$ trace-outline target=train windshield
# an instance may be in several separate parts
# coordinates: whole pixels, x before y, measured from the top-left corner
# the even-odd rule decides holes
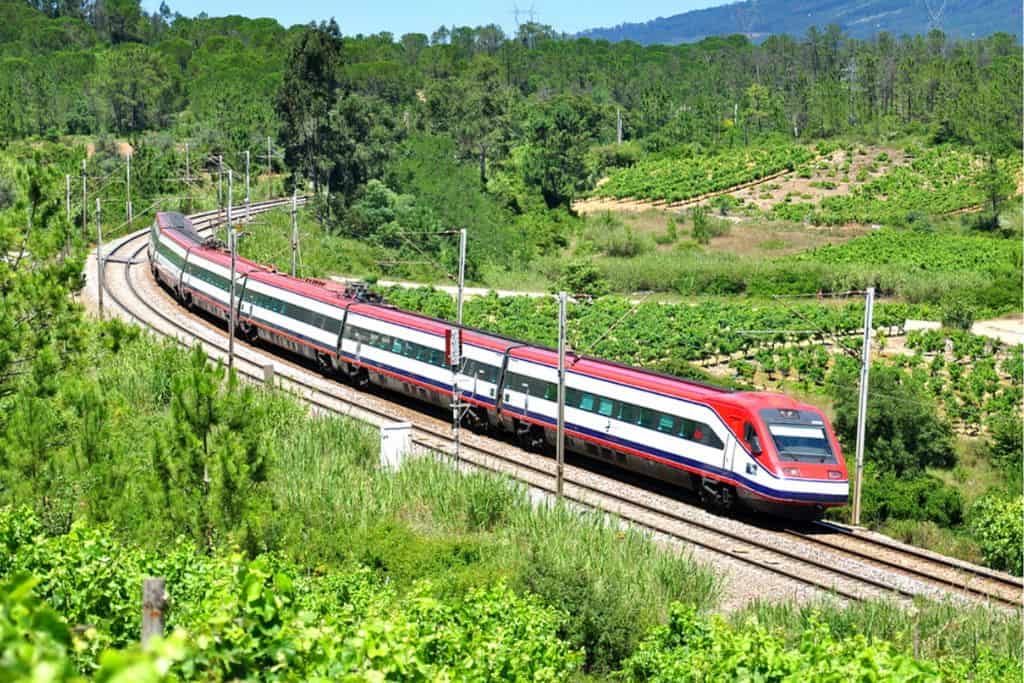
[[[768,428],[778,451],[780,460],[794,462],[819,463],[833,463],[837,462],[823,427],[815,426],[784,424],[769,424]]]

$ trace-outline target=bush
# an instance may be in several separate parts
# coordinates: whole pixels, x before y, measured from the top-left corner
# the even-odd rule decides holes
[[[1015,474],[1019,474],[1024,463],[1024,421],[1018,411],[1000,413],[992,418],[990,426],[991,437],[988,443],[989,454],[994,464]]]
[[[941,416],[934,397],[927,389],[922,378],[883,363],[872,363],[870,377],[868,411],[866,427],[866,449],[880,472],[891,472],[898,476],[919,474],[927,467],[952,467],[955,463],[955,452],[952,441],[952,430],[947,420]],[[830,374],[828,390],[835,402],[834,427],[845,448],[852,450],[855,443],[858,405],[858,368],[856,363],[838,362]]]
[[[891,472],[877,473],[873,471],[865,473],[863,503],[863,519],[873,523],[879,523],[892,519],[929,521],[946,528],[960,524],[963,519],[963,501],[960,492],[934,477],[925,474],[909,477],[900,477]]]
[[[598,217],[589,219],[584,234],[585,240],[592,244],[596,250],[608,256],[628,258],[642,255],[653,250],[654,246],[653,240],[647,235],[638,233],[609,212],[605,212]]]
[[[1022,553],[1024,549],[1024,496],[1018,496],[1010,501],[993,496],[986,496],[976,502],[970,512],[971,526],[981,547],[986,564],[993,568],[1010,572],[1019,576],[1024,572]]]
[[[948,298],[943,302],[942,313],[942,322],[945,327],[961,330],[970,330],[974,323],[975,315],[973,308],[960,298]]]
[[[575,260],[566,265],[554,288],[555,291],[564,291],[577,295],[600,296],[609,292],[608,282],[604,279],[596,266],[590,260]]]
[[[655,632],[625,664],[622,677],[628,681],[670,682],[736,680],[806,681],[813,680],[939,680],[940,667],[932,662],[915,660],[912,656],[897,652],[889,642],[871,640],[862,635],[841,638],[834,636],[829,626],[814,619],[795,644],[788,644],[777,634],[752,620],[738,628],[729,626],[721,618],[699,616],[692,610],[677,605],[673,607],[669,623]]]

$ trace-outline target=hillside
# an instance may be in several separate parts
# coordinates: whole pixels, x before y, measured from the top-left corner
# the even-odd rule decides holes
[[[579,36],[615,42],[629,40],[642,44],[675,44],[698,41],[708,36],[741,33],[759,41],[773,34],[804,35],[811,26],[823,27],[835,23],[850,37],[869,38],[882,30],[896,35],[925,33],[934,26],[952,36],[964,38],[977,37],[1003,32],[1019,36],[1022,17],[1021,4],[1013,0],[955,0],[944,2],[940,0],[904,2],[900,0],[776,0],[749,0],[640,22],[583,31]]]

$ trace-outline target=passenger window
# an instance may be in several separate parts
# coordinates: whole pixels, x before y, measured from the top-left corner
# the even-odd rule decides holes
[[[610,399],[599,397],[598,414],[603,416],[610,417],[612,416],[614,408],[614,402]]]
[[[639,407],[629,404],[621,403],[618,418],[621,421],[633,424],[640,424],[640,411]]]
[[[573,407],[580,407],[581,393],[579,390],[572,388],[567,388],[566,393],[566,405]]]
[[[403,345],[402,341],[396,338],[392,341],[391,351],[396,354],[403,354]]]
[[[675,419],[671,416],[660,413],[656,430],[666,433],[675,433],[674,425]]]
[[[594,411],[595,400],[594,396],[588,393],[583,393],[579,405],[580,409],[590,412]]]
[[[655,429],[659,415],[657,412],[646,408],[642,408],[641,413],[640,424],[644,427],[650,429]]]
[[[549,383],[545,383],[545,389],[544,398],[549,401],[557,401],[558,388],[557,384]]]

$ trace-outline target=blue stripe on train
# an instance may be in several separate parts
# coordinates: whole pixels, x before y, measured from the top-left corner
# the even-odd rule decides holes
[[[594,438],[609,442],[666,460],[723,477],[735,480],[741,485],[766,497],[804,502],[820,502],[841,503],[846,502],[847,496],[843,495],[781,491],[768,487],[730,471],[696,460],[617,437],[575,424],[566,424],[567,429]],[[429,378],[392,365],[359,358],[359,363],[385,370],[395,374],[413,379],[418,382],[451,393],[452,385]],[[333,353],[334,350],[306,336],[291,330],[287,330],[256,316],[248,316],[262,324],[307,341],[311,345]],[[550,425],[555,425],[555,419],[533,412],[525,414],[529,418]],[[488,397],[482,397],[466,391],[465,395],[494,407],[496,403]],[[503,406],[501,411],[516,414],[523,415],[523,411],[509,406]],[[355,355],[343,351],[340,357],[352,360],[357,360]]]

